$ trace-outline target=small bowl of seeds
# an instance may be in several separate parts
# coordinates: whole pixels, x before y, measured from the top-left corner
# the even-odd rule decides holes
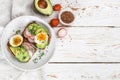
[[[61,24],[66,25],[64,26],[68,26],[71,25],[74,21],[75,17],[72,10],[70,9],[63,9],[65,10],[61,10],[58,17]]]

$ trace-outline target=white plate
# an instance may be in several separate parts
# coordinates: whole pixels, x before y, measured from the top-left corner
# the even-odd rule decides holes
[[[11,21],[6,27],[3,32],[2,37],[1,44],[2,52],[5,56],[8,62],[14,67],[21,70],[28,71],[39,69],[41,66],[48,62],[48,61],[51,57],[53,53],[55,45],[55,35],[53,29],[45,22],[39,18],[38,17],[30,16],[23,16],[19,17]],[[8,40],[11,36],[15,34],[15,31],[20,30],[21,30],[21,32],[23,31],[27,24],[28,24],[33,21],[37,21],[38,23],[42,23],[48,30],[51,37],[50,43],[47,48],[48,49],[44,49],[46,50],[39,52],[36,52],[35,54],[30,61],[26,63],[22,63],[17,60],[8,50],[7,45]],[[44,52],[44,54],[41,58],[40,60],[39,57],[40,56],[42,52]],[[34,63],[34,61],[35,59],[37,63]]]

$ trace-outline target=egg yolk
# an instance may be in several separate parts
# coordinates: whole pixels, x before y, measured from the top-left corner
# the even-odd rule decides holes
[[[15,45],[19,45],[21,41],[21,38],[19,37],[15,37],[13,40],[13,44]]]
[[[46,40],[46,34],[42,33],[39,33],[37,36],[37,40]]]

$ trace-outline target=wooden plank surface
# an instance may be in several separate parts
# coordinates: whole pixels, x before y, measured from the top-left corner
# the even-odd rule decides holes
[[[0,80],[30,80],[28,79],[33,80],[120,80],[120,64],[53,64],[49,63],[51,64],[46,64],[42,69],[35,71],[27,72],[27,71],[25,72],[18,70],[10,66],[6,61],[6,60],[3,59],[3,60],[0,59],[1,60],[0,67]]]
[[[75,21],[76,22],[70,26],[72,27],[67,27],[68,35],[64,38],[63,39],[57,38],[56,47],[54,54],[52,58],[47,65],[46,65],[41,69],[37,71],[27,72],[20,71],[10,66],[9,65],[5,60],[3,60],[4,62],[3,63],[1,59],[0,68],[0,80],[29,80],[27,79],[36,80],[120,80],[120,48],[120,37],[119,39],[120,33],[120,4],[120,0],[51,0],[52,4],[60,3],[62,5],[62,9],[66,9],[68,8],[72,9],[76,17]],[[8,6],[6,3],[7,7],[11,8],[13,9],[6,10],[6,14],[8,18],[7,20],[15,18],[19,16],[26,15],[31,15],[39,17],[47,22],[49,22],[51,18],[56,18],[59,13],[60,12],[54,12],[53,15],[49,16],[44,16],[37,13],[33,8],[33,0],[28,0],[30,1],[24,0],[12,0],[10,4],[11,4],[12,2],[12,6],[10,5]],[[119,28],[107,27],[102,27],[104,26],[114,26]],[[4,22],[1,22],[1,23],[3,27]],[[58,27],[54,30],[57,31]],[[8,11],[12,11],[9,14]],[[89,26],[90,27],[85,27],[85,26]]]
[[[114,28],[102,27],[105,26],[118,26],[120,23],[118,19],[119,19],[120,15],[120,0],[104,0],[100,1],[96,0],[51,0],[52,4],[60,3],[62,5],[62,9],[66,9],[68,8],[72,9],[75,14],[76,17],[75,24],[72,24],[72,26],[67,28],[68,32],[68,35],[63,39],[57,39],[56,48],[55,53],[53,57],[50,61],[51,62],[120,62],[120,53],[119,55],[120,50],[119,48],[120,40],[119,35],[120,37],[120,28]],[[49,22],[51,18],[56,18],[59,12],[54,11],[53,15],[49,16],[50,17],[41,15],[34,11],[33,6],[33,0],[28,1],[20,0],[13,0],[12,17],[13,18],[23,15],[32,15],[37,16],[41,18],[47,22]],[[89,26],[90,27],[85,27],[85,26]],[[92,27],[92,25],[94,26],[96,27]]]
[[[60,3],[62,6],[62,10],[67,9],[71,9],[73,12],[75,16],[76,17],[74,23],[70,26],[119,26],[120,24],[119,20],[120,16],[120,0],[51,0],[52,4],[53,5],[57,3]],[[13,18],[24,15],[30,15],[37,16],[41,18],[47,22],[49,22],[52,18],[56,18],[58,16],[59,12],[60,11],[54,11],[54,12],[51,16],[47,17],[49,16],[44,16],[35,11],[34,7],[33,6],[33,0],[28,0],[30,1],[24,0],[13,0],[12,13],[11,17]]]
[[[66,28],[68,32],[68,35],[64,38],[63,39],[57,38],[56,47],[54,54],[54,55],[50,61],[51,62],[120,62],[120,32],[120,28],[116,28],[102,27],[69,27],[67,28]],[[57,31],[57,29],[54,30]]]
[[[91,64],[93,65],[89,64],[48,64],[50,65],[46,65],[46,67],[40,72],[43,72],[44,76],[43,74],[43,79],[41,80],[120,80],[120,64],[111,64],[113,65],[109,64]]]

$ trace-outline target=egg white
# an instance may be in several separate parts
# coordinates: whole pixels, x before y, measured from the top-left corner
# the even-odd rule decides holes
[[[15,34],[17,35],[12,36],[9,41],[10,45],[14,47],[20,46],[21,45],[23,41],[23,37],[21,35]],[[13,44],[14,38],[15,38],[18,37],[22,40],[21,41],[18,45]]]
[[[42,33],[46,35],[46,40],[37,40],[37,34],[35,37],[35,43],[40,44],[45,41],[47,42],[48,41],[48,37],[47,33]],[[39,33],[38,32],[38,34],[39,34]]]

